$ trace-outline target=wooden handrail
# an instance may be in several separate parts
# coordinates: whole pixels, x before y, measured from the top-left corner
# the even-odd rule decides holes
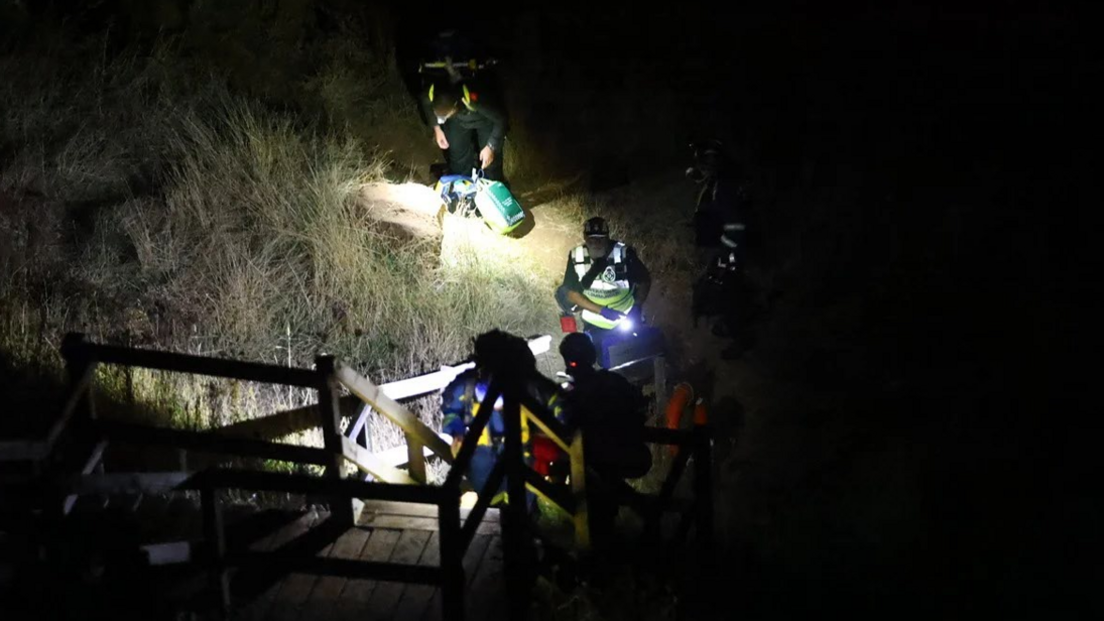
[[[387,483],[402,484],[418,484],[418,482],[405,472],[382,462],[372,453],[347,437],[342,437],[345,458],[363,471],[370,474],[377,479]]]
[[[545,406],[540,404],[528,394],[522,394],[521,399],[522,404],[528,411],[527,420],[536,426],[565,452],[570,452],[570,441],[571,435],[565,425],[561,423],[552,416]]]
[[[90,361],[199,375],[294,386],[304,388],[315,388],[317,375],[311,370],[229,359],[134,348],[93,344],[77,345],[79,353],[87,356]]]
[[[287,444],[221,436],[208,432],[198,432],[151,427],[129,423],[101,420],[95,424],[108,439],[165,446],[201,452],[247,456],[318,465],[326,465],[330,454],[324,449]]]
[[[415,438],[440,458],[450,464],[453,460],[450,447],[439,435],[419,420],[409,410],[387,395],[376,385],[347,366],[338,363],[335,370],[337,380],[354,394],[397,425],[407,434]]]

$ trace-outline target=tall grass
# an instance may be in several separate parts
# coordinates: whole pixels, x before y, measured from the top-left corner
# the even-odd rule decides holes
[[[218,77],[206,75],[163,51],[164,56],[125,56],[109,61],[93,55],[54,82],[37,79],[63,63],[61,58],[12,58],[0,65],[4,113],[0,142],[8,154],[0,168],[0,191],[12,207],[0,214],[0,232],[6,245],[2,308],[9,321],[0,342],[16,367],[55,348],[63,331],[82,330],[101,340],[304,366],[319,352],[333,353],[380,381],[406,377],[466,357],[472,336],[496,326],[522,334],[545,332],[556,324],[545,278],[519,265],[517,251],[485,229],[471,231],[442,258],[439,239],[399,236],[376,220],[375,206],[361,199],[362,183],[384,181],[386,158],[356,137],[363,132],[393,130],[396,116],[416,117],[415,109],[374,115],[354,132],[331,117],[316,123],[235,94]],[[206,411],[209,423],[230,420],[225,399],[183,397],[173,412]],[[340,74],[326,73],[319,101],[352,105],[364,94],[360,83],[351,84],[343,101]],[[384,63],[376,86],[400,88]]]

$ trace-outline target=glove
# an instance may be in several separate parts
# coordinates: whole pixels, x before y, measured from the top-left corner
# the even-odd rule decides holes
[[[602,317],[603,317],[611,321],[619,321],[623,317],[623,313],[620,312],[608,307],[603,307],[600,313]]]

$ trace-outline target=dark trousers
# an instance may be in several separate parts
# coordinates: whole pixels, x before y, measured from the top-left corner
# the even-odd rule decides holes
[[[450,119],[441,127],[449,143],[449,148],[446,152],[450,173],[468,176],[472,175],[472,170],[480,168],[479,153],[490,139],[492,128],[489,124],[471,128],[463,126],[458,120]],[[495,151],[495,158],[491,165],[484,170],[484,177],[491,180],[504,181],[503,167],[504,157],[504,145]]]

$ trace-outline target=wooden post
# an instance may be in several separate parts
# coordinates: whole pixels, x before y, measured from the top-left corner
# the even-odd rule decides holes
[[[521,415],[519,394],[521,381],[515,377],[503,381],[504,404],[502,413],[505,430],[505,446],[501,459],[505,460],[508,502],[502,517],[504,552],[504,565],[508,602],[508,617],[513,621],[525,620],[528,607],[528,574],[532,564],[528,555],[525,532],[527,519],[525,478],[523,469],[527,467],[524,461],[521,439]]]
[[[87,347],[87,337],[82,333],[68,333],[63,339],[61,351],[65,360],[68,388],[70,394],[78,389],[86,372],[96,362],[90,357]],[[78,428],[85,426],[87,422],[95,420],[96,416],[92,397],[93,391],[93,383],[90,380],[74,415],[73,420],[77,421]]]
[[[364,411],[363,410],[364,423],[361,431],[363,438],[363,446],[370,452],[374,452],[374,447],[372,441],[372,437],[371,433],[372,425],[371,419],[373,410],[370,405],[365,404],[363,407]]]
[[[653,378],[655,389],[655,403],[654,420],[662,424],[665,411],[667,398],[666,391],[666,378],[665,357],[661,355],[653,358],[653,363],[654,367]]]
[[[463,621],[465,614],[464,594],[466,579],[463,567],[464,543],[461,535],[460,508],[460,488],[457,484],[449,486],[446,496],[438,506],[438,513],[440,537],[439,545],[442,574],[441,593],[442,617],[443,621]]]
[[[405,434],[407,443],[408,461],[408,472],[411,478],[421,484],[426,484],[426,476],[424,446],[418,439],[411,434]]]
[[[208,486],[201,490],[201,507],[203,514],[203,528],[208,551],[209,584],[213,601],[217,607],[215,612],[224,620],[229,617],[231,601],[228,576],[226,570],[226,540],[222,513],[217,494],[218,489]]]
[[[319,400],[320,421],[324,439],[324,446],[330,456],[325,467],[325,477],[335,480],[341,480],[344,463],[344,443],[340,428],[341,415],[339,405],[338,383],[335,374],[335,361],[332,355],[320,355],[315,359]],[[352,527],[355,519],[352,500],[338,494],[330,496],[330,506],[331,514],[337,523]]]
[[[63,339],[61,350],[65,363],[67,379],[67,391],[71,396],[78,391],[84,392],[77,399],[74,410],[68,424],[61,422],[56,425],[57,433],[63,436],[68,430],[78,436],[92,432],[91,424],[96,418],[92,396],[92,382],[88,381],[87,386],[82,389],[82,382],[89,370],[95,363],[89,355],[87,347],[87,338],[84,333],[67,333]],[[64,495],[58,496],[50,493],[48,514],[54,519],[60,519],[69,513],[77,500],[75,495]],[[48,474],[52,468],[50,463],[51,457],[49,450],[41,459],[43,463],[35,463],[35,474]],[[93,446],[91,455],[96,458],[96,447]]]
[[[586,481],[585,458],[583,443],[583,434],[580,430],[576,432],[572,440],[570,454],[571,488],[575,503],[573,518],[574,522],[576,547],[581,551],[588,551],[590,547],[589,519],[586,496]]]

